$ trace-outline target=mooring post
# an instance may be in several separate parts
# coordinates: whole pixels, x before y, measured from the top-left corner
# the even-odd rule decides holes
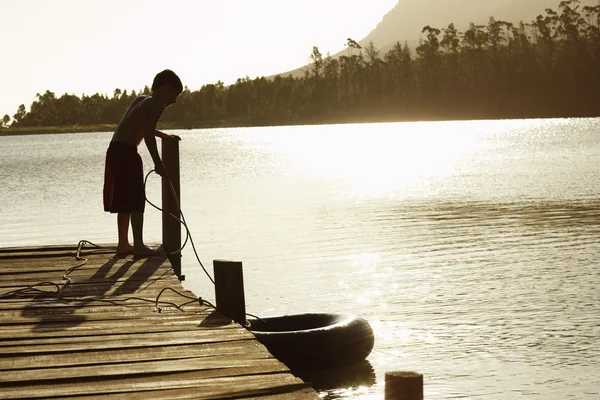
[[[242,262],[221,260],[213,260],[215,288],[216,309],[229,318],[242,325],[246,324],[245,296],[244,294]]]
[[[181,226],[180,222],[173,218],[171,214],[181,219],[180,206],[180,174],[179,151],[179,140],[162,140],[162,159],[166,173],[162,178],[162,230],[163,246],[168,255],[168,259],[173,267],[175,273],[181,282],[185,280],[185,276],[181,274],[181,254],[168,254],[181,249]],[[176,197],[173,196],[172,184]]]
[[[387,372],[385,375],[385,400],[423,400],[423,375],[417,372],[405,371],[397,371],[393,372]]]

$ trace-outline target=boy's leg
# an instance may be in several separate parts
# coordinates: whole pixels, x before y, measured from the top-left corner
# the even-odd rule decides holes
[[[144,212],[133,212],[131,215],[131,222],[133,233],[134,243],[133,248],[133,252],[135,256],[140,256],[144,257],[157,255],[162,253],[152,249],[146,246],[143,241],[143,226]]]
[[[117,254],[127,254],[133,250],[133,246],[129,242],[128,237],[130,217],[130,213],[118,213],[117,217],[118,233],[118,237]]]

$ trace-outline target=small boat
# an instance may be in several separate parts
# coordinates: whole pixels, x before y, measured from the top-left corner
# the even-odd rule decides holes
[[[366,320],[353,314],[327,313],[308,313],[302,314],[252,319],[248,321],[248,328],[265,347],[277,358],[291,368],[308,368],[321,369],[357,363],[364,361],[374,347],[374,335],[371,327]]]

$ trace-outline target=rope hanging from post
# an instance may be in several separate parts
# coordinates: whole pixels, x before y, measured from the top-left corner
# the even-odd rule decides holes
[[[214,286],[215,282],[213,278],[208,272],[201,261],[195,246],[191,232],[188,226],[183,212],[180,208],[180,203],[176,196],[174,188],[171,183],[171,187],[173,195],[177,201],[177,205],[179,209],[181,215],[181,219],[170,213],[169,214],[172,218],[176,219],[186,230],[186,239],[182,247],[174,252],[173,254],[181,252],[186,245],[189,238],[191,244],[196,258],[199,264],[202,268],[204,272]],[[163,210],[159,207],[154,204],[146,197],[146,201],[153,207],[158,210],[162,212]],[[155,170],[150,170],[146,176],[144,182],[144,188],[146,185],[146,183],[149,176]],[[167,174],[166,178],[171,182]]]

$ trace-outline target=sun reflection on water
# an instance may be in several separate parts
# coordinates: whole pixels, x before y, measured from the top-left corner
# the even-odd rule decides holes
[[[288,158],[296,171],[301,171],[309,180],[320,179],[339,182],[341,192],[358,200],[372,197],[395,198],[408,195],[414,192],[423,193],[435,191],[434,183],[458,172],[466,157],[485,145],[484,134],[499,127],[498,122],[481,121],[459,122],[420,122],[397,124],[380,124],[325,126],[316,126],[299,140],[297,135],[291,136],[282,135],[271,144]],[[372,145],[383,141],[388,144],[386,147]],[[365,135],[365,130],[371,134]]]
[[[338,399],[344,398],[342,399],[370,400],[381,400],[381,396],[377,394],[370,393],[369,387],[359,387],[357,388],[347,388],[336,390],[334,394],[335,397],[325,396],[321,397],[325,400]]]

